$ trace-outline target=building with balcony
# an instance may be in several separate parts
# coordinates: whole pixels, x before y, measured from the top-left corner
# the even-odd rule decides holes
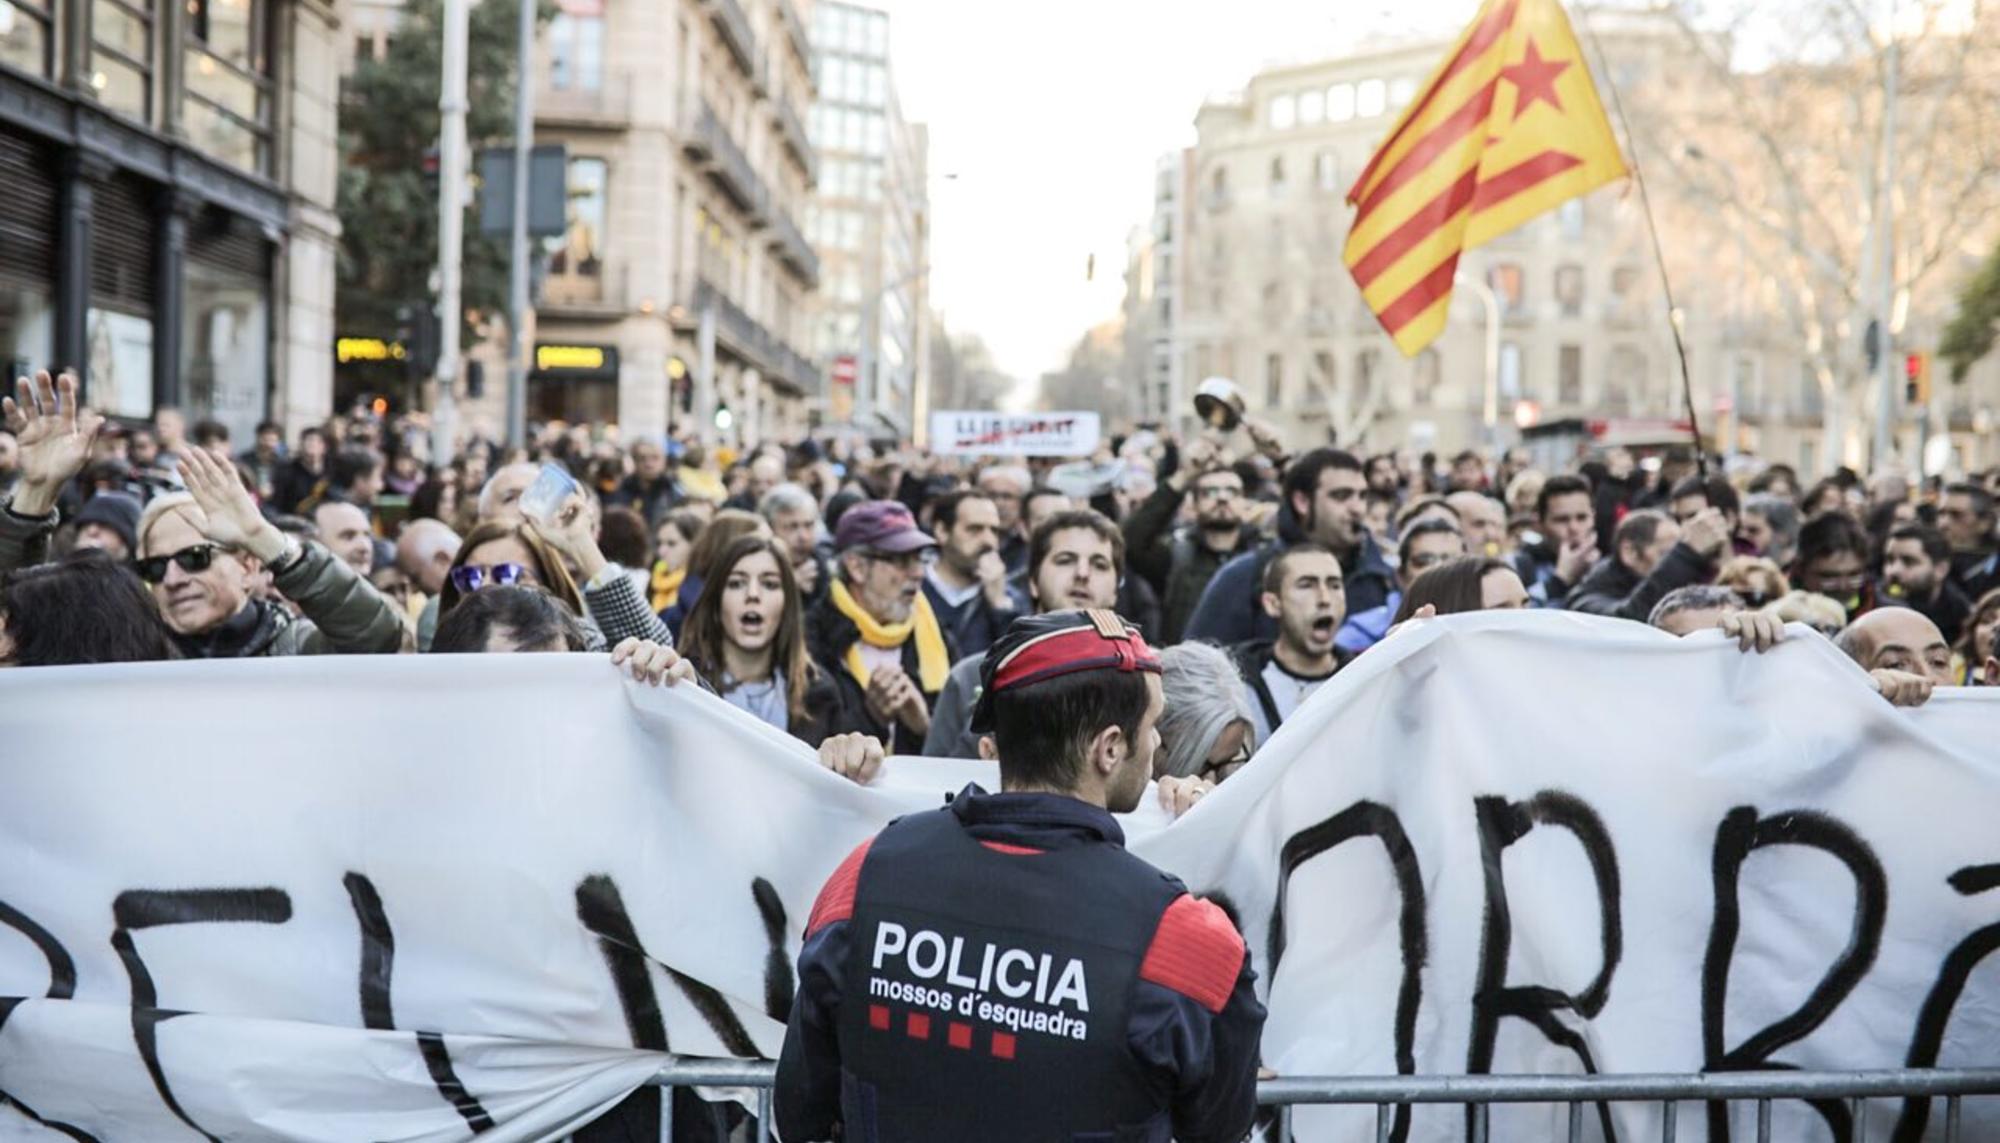
[[[924,127],[905,120],[892,82],[888,14],[870,8],[824,0],[814,10],[813,38],[819,97],[811,112],[811,132],[824,166],[807,236],[825,260],[825,280],[817,310],[815,348],[823,363],[841,365],[821,412],[822,423],[846,425],[871,435],[909,439],[926,420],[929,337],[928,137]]]
[[[531,338],[538,350],[528,384],[529,418],[618,422],[627,434],[688,433],[730,441],[796,436],[806,427],[806,402],[823,394],[822,372],[807,356],[811,304],[822,270],[803,227],[818,171],[816,155],[802,123],[814,88],[804,0],[560,0],[538,50],[535,83],[536,142],[565,144],[569,163],[569,228],[549,243]],[[498,386],[489,386],[478,415],[498,423]],[[588,350],[583,354],[539,353],[541,348]]]
[[[87,400],[111,415],[141,418],[168,404],[227,425],[236,441],[247,441],[257,421],[275,417],[295,428],[330,412],[335,245],[337,15],[328,0],[0,0],[0,172],[9,191],[0,219],[0,356],[14,376],[39,367],[75,367],[84,378]]]

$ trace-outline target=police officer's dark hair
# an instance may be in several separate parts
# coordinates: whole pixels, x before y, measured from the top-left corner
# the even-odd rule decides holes
[[[942,494],[931,501],[930,507],[935,528],[938,532],[947,532],[955,526],[959,510],[964,502],[975,499],[991,502],[991,496],[979,490],[962,488]]]
[[[1028,579],[1032,584],[1048,554],[1055,533],[1069,529],[1086,529],[1107,540],[1111,547],[1114,570],[1119,577],[1124,577],[1126,553],[1123,532],[1107,517],[1094,509],[1072,509],[1053,515],[1037,528],[1030,538],[1028,569]]]
[[[1074,673],[996,693],[992,696],[994,737],[1004,786],[1073,790],[1080,784],[1088,743],[1106,727],[1119,726],[1129,742],[1134,740],[1148,703],[1146,673],[1105,670]]]
[[[1951,553],[1949,543],[1938,529],[1922,524],[1907,524],[1895,528],[1888,534],[1888,541],[1914,540],[1920,544],[1926,557],[1931,563],[1942,566],[1948,565]]]
[[[1262,577],[1261,590],[1266,593],[1276,594],[1280,593],[1286,572],[1285,567],[1294,558],[1301,555],[1322,554],[1333,558],[1338,562],[1337,554],[1323,544],[1306,541],[1288,546],[1266,564]]]
[[[1593,493],[1592,483],[1581,475],[1558,474],[1549,478],[1538,493],[1536,500],[1536,517],[1538,521],[1546,520],[1551,504],[1556,497],[1582,494],[1589,498]]]
[[[541,649],[546,648],[578,653],[588,646],[582,627],[559,600],[540,588],[523,585],[495,586],[464,595],[441,619],[431,645],[431,653],[484,653],[492,633],[502,629],[518,647]]]

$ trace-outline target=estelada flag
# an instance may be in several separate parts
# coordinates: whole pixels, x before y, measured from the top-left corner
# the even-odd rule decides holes
[[[1357,210],[1343,257],[1370,308],[1405,355],[1414,357],[1444,329],[1460,255],[1563,203],[1628,173],[1581,51],[1559,0],[1486,0],[1477,17],[1417,94],[1347,196]]]

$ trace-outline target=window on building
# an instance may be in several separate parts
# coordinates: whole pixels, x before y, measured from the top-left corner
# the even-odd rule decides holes
[[[1414,97],[1417,87],[1416,80],[1407,77],[1393,80],[1389,86],[1389,104],[1391,109],[1399,110],[1409,104]]]
[[[1296,122],[1296,99],[1291,93],[1272,97],[1268,105],[1268,122],[1271,129],[1284,130],[1292,128]]]
[[[1516,401],[1525,395],[1523,380],[1523,350],[1518,343],[1506,342],[1501,345],[1498,360],[1497,385],[1498,395],[1502,402]]]
[[[1631,346],[1615,346],[1611,352],[1605,404],[1614,412],[1623,412],[1645,407],[1649,397],[1649,383],[1647,358],[1643,351]]]
[[[1338,83],[1330,86],[1326,93],[1326,117],[1329,122],[1342,122],[1351,120],[1355,117],[1356,103],[1356,94],[1355,85],[1348,83]]]
[[[1313,369],[1309,382],[1309,395],[1317,405],[1323,405],[1327,394],[1336,390],[1337,374],[1336,358],[1331,351],[1316,351],[1313,356]]]
[[[1487,282],[1498,298],[1503,317],[1513,317],[1524,313],[1526,304],[1525,291],[1525,274],[1520,264],[1511,262],[1500,262],[1492,265],[1488,271]]]
[[[1557,400],[1559,404],[1572,407],[1581,405],[1583,400],[1582,388],[1583,384],[1582,355],[1581,347],[1576,345],[1561,345],[1559,349],[1558,380]]]
[[[49,0],[0,0],[0,64],[47,79],[52,75],[51,42],[52,17]]]
[[[244,169],[263,171],[269,162],[273,94],[267,49],[267,0],[186,0],[188,13],[185,71],[186,97],[182,106],[184,128],[190,140],[207,153]]]
[[[567,181],[567,230],[551,255],[549,276],[554,287],[557,279],[566,279],[573,283],[580,280],[594,284],[601,280],[607,210],[608,164],[600,158],[576,157],[569,161]],[[697,211],[697,229],[704,229],[713,224],[704,211]]]
[[[1639,279],[1639,271],[1636,267],[1622,266],[1614,269],[1612,276],[1612,293],[1615,299],[1622,303],[1631,301],[1635,295]]]
[[[1269,171],[1269,183],[1271,191],[1274,196],[1282,194],[1286,188],[1286,172],[1284,160],[1281,156],[1271,159]]]
[[[1284,373],[1282,356],[1276,353],[1267,355],[1265,374],[1265,408],[1270,409],[1282,408],[1284,401]]]
[[[140,120],[151,122],[151,80],[152,0],[95,0],[91,12],[92,47],[90,85],[98,100],[106,107]]]
[[[1734,413],[1739,423],[1745,415],[1760,415],[1763,411],[1763,397],[1757,358],[1747,354],[1735,355],[1732,364],[1735,394],[1735,406]]]
[[[1572,264],[1558,267],[1555,274],[1555,291],[1562,316],[1571,318],[1582,316],[1585,302],[1585,284],[1584,271],[1581,266]]]
[[[1227,168],[1219,165],[1214,171],[1211,177],[1211,198],[1218,201],[1224,199],[1229,193]]]
[[[1357,85],[1356,92],[1355,111],[1357,117],[1366,118],[1378,116],[1384,113],[1387,103],[1387,93],[1386,84],[1383,80],[1373,79],[1363,81]]]
[[[1297,118],[1301,125],[1314,125],[1322,122],[1325,117],[1325,93],[1317,89],[1302,92],[1298,95]]]
[[[1315,186],[1322,191],[1338,191],[1339,170],[1338,156],[1332,149],[1319,151],[1315,158]]]
[[[888,15],[879,12],[866,13],[866,49],[869,54],[878,58],[886,58],[889,53],[889,30]]]
[[[1419,408],[1432,406],[1442,379],[1441,358],[1436,349],[1427,348],[1419,354],[1413,366],[1412,403]]]
[[[887,101],[887,68],[880,64],[873,64],[866,69],[864,98],[870,105],[877,106],[885,105]]]
[[[557,90],[599,91],[602,87],[603,71],[604,24],[600,8],[579,4],[572,1],[561,6],[549,23],[547,30],[551,86]]]
[[[883,116],[877,112],[866,115],[865,126],[864,152],[871,156],[883,156],[886,152],[886,122]]]

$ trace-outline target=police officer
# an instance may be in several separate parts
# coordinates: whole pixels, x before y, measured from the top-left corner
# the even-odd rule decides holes
[[[1223,912],[1125,850],[1115,813],[1134,810],[1149,780],[1162,707],[1159,657],[1111,611],[1064,611],[1019,620],[987,651],[973,728],[996,736],[1002,793],[969,785],[943,809],[902,817],[848,856],[825,885],[808,921],[797,994],[779,1066],[775,1112],[786,1143],[842,1137],[892,1143],[1107,1140],[1236,1143],[1253,1120],[1258,1044],[1264,1019],[1244,941]]]

